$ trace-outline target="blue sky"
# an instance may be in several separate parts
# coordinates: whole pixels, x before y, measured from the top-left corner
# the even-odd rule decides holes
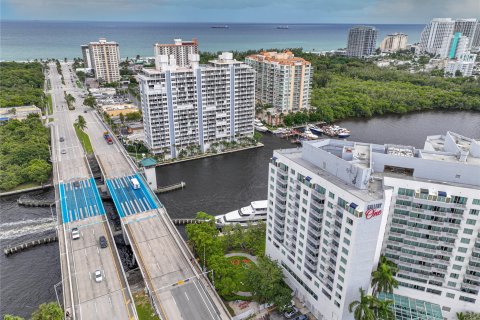
[[[22,20],[56,20],[129,21],[184,22],[252,22],[295,23],[424,23],[434,17],[459,17],[472,18],[480,16],[480,0],[96,0],[95,0],[1,0],[1,19]]]

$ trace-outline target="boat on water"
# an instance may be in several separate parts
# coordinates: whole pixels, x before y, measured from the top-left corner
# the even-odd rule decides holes
[[[302,134],[302,137],[306,138],[304,139],[313,140],[318,139],[318,136],[312,132],[308,126],[307,126]]]
[[[276,29],[289,29],[289,26],[287,25],[281,25],[276,27],[278,28]]]
[[[265,126],[263,124],[259,119],[255,119],[254,122],[254,129],[259,132],[267,132],[268,130],[269,129]]]
[[[257,201],[253,201],[250,205],[223,215],[215,216],[216,226],[220,228],[227,225],[239,224],[242,226],[246,226],[249,224],[253,224],[257,223],[261,221],[266,221],[267,217],[267,208],[268,200],[261,200]]]
[[[350,131],[345,128],[336,125],[332,125],[330,126],[326,126],[321,129],[323,129],[323,133],[331,137],[346,138],[350,136]]]
[[[230,27],[227,25],[217,25],[215,26],[211,26],[211,28],[220,29],[227,29]]]
[[[318,135],[318,136],[323,134],[323,129],[315,125],[308,125],[308,129],[314,134]]]
[[[285,128],[279,128],[275,130],[272,133],[276,135],[282,135],[287,134],[291,131]]]
[[[337,134],[338,138],[348,138],[350,135],[350,131],[346,129],[339,131],[338,136]]]

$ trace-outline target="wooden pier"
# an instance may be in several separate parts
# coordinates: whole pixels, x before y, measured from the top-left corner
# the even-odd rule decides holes
[[[20,252],[25,250],[39,245],[52,243],[58,241],[58,237],[56,236],[49,236],[51,237],[47,237],[36,240],[33,240],[26,242],[18,244],[4,248],[4,254],[8,256],[9,255]]]

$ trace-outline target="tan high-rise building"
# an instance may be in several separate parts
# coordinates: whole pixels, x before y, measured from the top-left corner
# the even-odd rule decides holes
[[[87,58],[84,65],[87,65],[93,69],[97,80],[108,83],[115,82],[120,80],[119,63],[120,58],[119,51],[119,46],[117,42],[109,41],[101,37],[98,42],[91,42],[87,45],[81,46],[84,59]]]
[[[387,35],[382,42],[380,46],[381,51],[384,52],[394,52],[402,50],[405,50],[407,45],[408,35],[401,33],[396,33],[388,35]]]
[[[293,53],[288,50],[282,53],[272,52],[264,52],[249,56],[245,59],[245,63],[253,67],[256,72],[256,100],[264,104],[270,104],[280,112],[285,113],[299,111],[310,107],[310,99],[311,79],[313,74],[313,70],[310,62],[302,58],[294,57]]]
[[[173,55],[176,61],[176,65],[181,67],[190,66],[189,55],[192,54],[198,54],[198,43],[197,39],[193,39],[190,41],[182,41],[182,39],[174,39],[174,44],[164,44],[156,43],[154,46],[154,52],[155,56],[164,55],[169,56]]]

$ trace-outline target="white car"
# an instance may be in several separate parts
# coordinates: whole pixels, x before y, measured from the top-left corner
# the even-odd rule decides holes
[[[72,232],[72,239],[75,240],[79,239],[80,238],[80,234],[78,228],[73,228],[71,234]]]
[[[99,283],[102,282],[103,278],[100,270],[96,270],[95,273],[95,282]]]

